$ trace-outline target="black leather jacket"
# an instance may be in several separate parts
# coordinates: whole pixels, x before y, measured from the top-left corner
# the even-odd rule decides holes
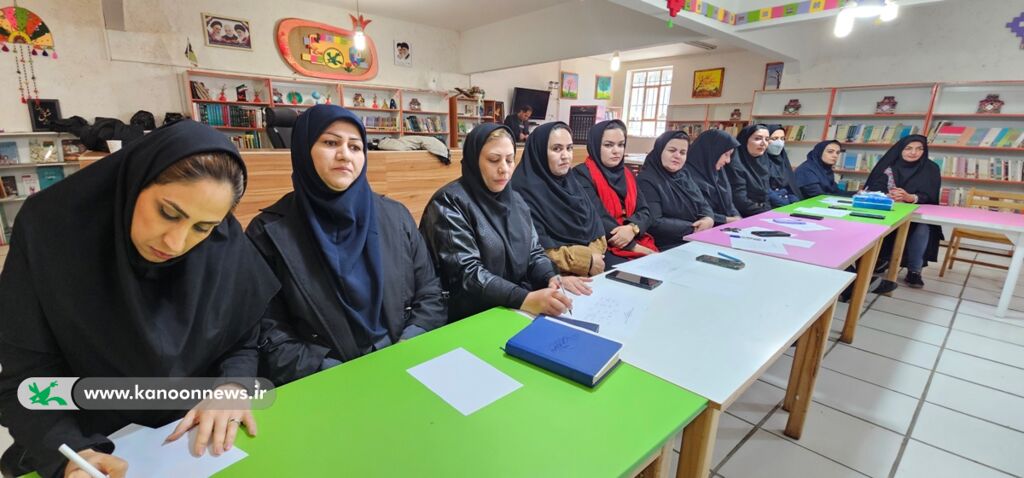
[[[528,228],[531,243],[529,257],[511,259],[528,262],[522,277],[511,277],[512,272],[507,270],[506,257],[508,253],[498,233],[484,217],[484,213],[457,179],[437,191],[427,205],[419,226],[441,280],[442,288],[449,293],[448,310],[449,322],[453,322],[496,306],[519,308],[529,292],[547,287],[549,279],[556,275],[555,268],[539,243],[528,206],[518,193],[513,192],[513,205],[509,219],[512,227]]]

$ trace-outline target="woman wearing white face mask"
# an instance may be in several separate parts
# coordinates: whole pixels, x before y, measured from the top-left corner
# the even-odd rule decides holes
[[[798,201],[802,199],[791,163],[785,150],[785,140],[786,132],[781,125],[775,124],[768,127],[770,132],[766,155],[768,160],[769,178],[769,201],[772,207],[781,207]]]
[[[724,168],[728,176],[735,206],[741,216],[747,217],[771,210],[771,206],[768,198],[770,189],[768,180],[770,175],[768,165],[769,160],[765,157],[770,133],[767,126],[763,124],[756,124],[745,127],[736,137],[740,145],[734,154],[732,161]]]

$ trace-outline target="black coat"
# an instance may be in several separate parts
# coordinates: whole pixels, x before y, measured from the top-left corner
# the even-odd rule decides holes
[[[763,125],[751,125],[744,128],[736,138],[739,144],[735,149],[731,162],[724,167],[729,179],[735,207],[743,217],[751,216],[771,209],[768,196],[770,189],[769,179],[770,179],[769,159],[766,153],[758,157],[752,157],[747,149],[747,140],[758,130],[768,128]]]
[[[442,281],[442,287],[449,293],[448,310],[449,321],[453,322],[496,306],[519,308],[529,292],[546,287],[550,278],[556,275],[554,266],[539,243],[528,206],[518,193],[511,191],[511,202],[506,220],[509,228],[529,232],[528,257],[511,257],[502,237],[487,218],[484,211],[470,195],[460,180],[455,180],[437,191],[428,204],[420,223],[420,232],[424,237]],[[519,263],[525,262],[522,275],[515,275],[509,266],[512,261]]]
[[[272,302],[261,323],[260,342],[260,375],[280,385],[318,371],[325,356],[346,362],[373,350],[357,344],[352,333],[334,338],[326,323],[330,320],[345,320],[346,316],[334,289],[336,282],[327,268],[317,242],[313,238],[292,192],[253,219],[246,231],[282,284],[282,289]],[[382,254],[384,278],[382,321],[392,342],[396,344],[409,325],[431,330],[445,324],[446,315],[439,282],[422,239],[408,210],[401,203],[374,195]],[[346,321],[340,328],[349,328]]]

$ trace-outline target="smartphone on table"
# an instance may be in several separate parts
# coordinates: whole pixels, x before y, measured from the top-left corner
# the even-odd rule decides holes
[[[607,278],[613,280],[649,290],[652,290],[662,284],[662,281],[660,280],[616,270],[606,275]]]

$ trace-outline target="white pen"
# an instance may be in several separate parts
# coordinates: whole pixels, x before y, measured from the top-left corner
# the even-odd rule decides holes
[[[60,452],[71,461],[75,463],[79,468],[87,473],[91,478],[107,478],[107,476],[101,472],[83,458],[80,455],[65,444],[62,444],[59,448]]]
[[[560,276],[555,275],[557,276],[555,276],[558,288],[557,290],[562,291],[563,288]],[[572,310],[571,306],[567,308],[567,309],[570,316],[572,315]]]

